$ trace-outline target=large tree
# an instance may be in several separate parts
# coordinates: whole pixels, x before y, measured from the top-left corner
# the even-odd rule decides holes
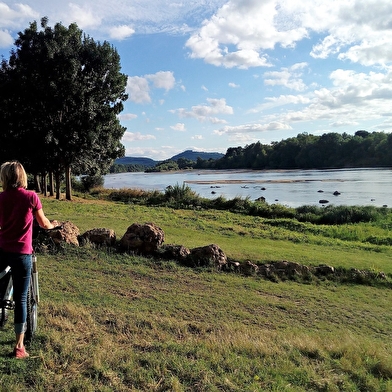
[[[54,172],[57,186],[57,197],[59,197],[60,178],[65,171],[66,185],[66,198],[71,199],[70,173],[95,175],[106,173],[113,160],[124,155],[124,148],[120,141],[126,129],[120,125],[117,115],[123,110],[123,103],[127,98],[125,91],[127,76],[121,73],[120,58],[116,50],[107,42],[100,43],[85,35],[74,23],[67,28],[58,22],[53,28],[49,26],[47,18],[42,18],[40,31],[34,21],[24,32],[20,32],[8,62],[3,59],[0,77],[0,87],[7,87],[0,94],[0,112],[7,111],[7,132],[2,137],[5,146],[13,146],[13,156],[24,161],[31,171],[44,175]]]

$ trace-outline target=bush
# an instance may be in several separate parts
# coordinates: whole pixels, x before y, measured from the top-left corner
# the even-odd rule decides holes
[[[84,190],[88,192],[89,191],[93,188],[102,187],[104,184],[104,177],[101,175],[95,175],[91,176],[87,175],[88,176],[84,176],[81,178],[81,182]]]
[[[178,183],[174,186],[170,186],[166,187],[165,192],[165,199],[170,202],[180,202],[185,205],[189,205],[194,204],[196,200],[200,198],[196,192],[191,189],[188,185],[184,184],[181,187]]]
[[[325,224],[344,224],[366,222],[377,221],[380,217],[380,213],[376,207],[368,206],[329,206],[324,208],[321,216],[318,223]]]
[[[316,224],[336,225],[371,222],[376,222],[383,218],[385,214],[385,209],[369,206],[332,206],[322,207],[307,205],[296,208],[287,207],[280,204],[270,204],[263,202],[251,201],[249,197],[245,198],[238,197],[228,200],[221,196],[214,199],[202,198],[186,184],[181,185],[177,184],[174,186],[168,186],[163,193],[159,191],[146,191],[134,189],[128,189],[114,190],[110,191],[97,188],[90,192],[91,196],[106,198],[112,201],[117,201],[128,203],[143,204],[153,206],[159,205],[173,208],[192,209],[199,208],[210,209],[225,210],[238,213],[270,219],[294,219],[300,222],[305,222]]]

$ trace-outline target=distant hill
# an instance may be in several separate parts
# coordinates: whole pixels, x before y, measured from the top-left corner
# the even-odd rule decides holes
[[[187,150],[174,156],[170,160],[176,161],[180,158],[187,159],[193,161],[197,161],[198,156],[199,157],[204,160],[215,159],[223,158],[224,154],[215,152],[210,153],[208,152],[202,152]],[[156,161],[152,159],[148,158],[140,157],[123,157],[115,160],[115,164],[126,165],[138,165],[148,167],[153,167],[162,161]]]
[[[148,167],[153,167],[159,162],[149,158],[139,157],[122,157],[115,160],[116,165],[117,164],[124,165],[138,165]]]
[[[201,152],[189,150],[187,150],[183,152],[172,157],[171,160],[176,161],[180,158],[188,159],[193,161],[197,161],[197,157],[198,159],[199,157],[204,160],[215,159],[223,158],[224,154],[215,152],[210,153],[208,152]]]

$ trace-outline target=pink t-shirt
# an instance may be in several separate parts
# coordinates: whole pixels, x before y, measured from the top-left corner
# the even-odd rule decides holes
[[[35,192],[26,190],[21,188],[3,191],[0,195],[0,248],[7,252],[25,254],[29,254],[33,253],[32,244],[33,220],[35,211],[41,209],[42,205],[38,196]]]

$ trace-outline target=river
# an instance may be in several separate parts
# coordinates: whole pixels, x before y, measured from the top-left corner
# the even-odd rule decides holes
[[[142,172],[111,174],[105,176],[104,187],[109,189],[134,188],[146,190],[158,190],[163,192],[168,185],[172,186],[185,184],[202,197],[213,198],[220,196],[230,199],[237,197],[249,197],[252,201],[263,196],[268,204],[276,203],[291,207],[296,207],[304,205],[355,205],[392,206],[392,169],[360,169],[308,170],[270,170],[266,171],[230,170],[217,171],[213,170],[194,170],[174,172],[154,173],[146,173]],[[329,202],[320,203],[321,199]]]

